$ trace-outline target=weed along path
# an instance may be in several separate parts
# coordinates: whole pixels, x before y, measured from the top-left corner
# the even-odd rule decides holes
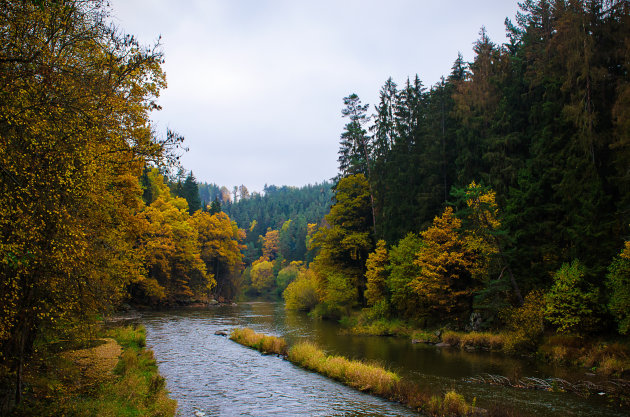
[[[451,390],[463,395],[468,404],[493,411],[499,408],[517,410],[517,415],[556,416],[627,416],[627,411],[609,406],[606,399],[594,396],[583,398],[571,393],[528,390],[497,385],[469,382],[472,377],[484,374],[504,375],[510,377],[558,377],[571,380],[581,375],[568,375],[566,370],[536,367],[527,362],[488,353],[469,353],[420,344],[413,344],[404,339],[340,335],[336,324],[324,321],[314,321],[304,315],[285,312],[281,303],[254,302],[231,306],[144,313],[141,319],[147,330],[147,346],[153,350],[171,397],[177,400],[181,415],[229,416],[233,415],[272,416],[328,416],[332,415],[373,416],[395,416],[418,415],[407,406],[359,391],[365,387],[350,388],[335,380],[301,368],[274,355],[261,355],[258,351],[242,346],[215,332],[229,335],[234,329],[248,327],[259,333],[281,337],[286,340],[288,349],[302,342],[313,342],[331,358],[342,357],[371,364],[378,364],[421,389],[429,398],[434,395],[443,399]],[[254,341],[262,347],[284,349],[276,341]]]

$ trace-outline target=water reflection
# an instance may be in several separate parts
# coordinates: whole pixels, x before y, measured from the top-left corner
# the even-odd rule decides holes
[[[198,410],[209,416],[228,415],[413,415],[409,410],[399,405],[357,392],[320,376],[300,369],[274,356],[263,356],[214,334],[215,331],[247,326],[257,331],[284,337],[291,343],[304,339],[313,340],[330,353],[381,363],[430,390],[437,392],[453,388],[470,399],[476,397],[478,406],[488,406],[492,403],[509,404],[541,416],[569,415],[600,416],[626,416],[627,412],[607,407],[605,401],[599,398],[583,399],[572,394],[522,390],[497,386],[465,383],[463,378],[484,373],[500,374],[513,378],[526,376],[545,377],[554,376],[571,379],[585,377],[566,370],[536,366],[530,362],[489,353],[468,353],[453,349],[441,349],[430,345],[412,344],[406,339],[340,335],[336,324],[328,321],[312,320],[304,314],[284,311],[281,304],[259,302],[194,310],[184,310],[145,314],[143,321],[147,328],[147,343],[155,352],[169,388],[179,403],[181,415],[191,415]]]

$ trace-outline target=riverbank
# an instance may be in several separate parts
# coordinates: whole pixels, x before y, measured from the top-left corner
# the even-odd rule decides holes
[[[37,354],[25,367],[23,400],[9,415],[16,417],[36,416],[108,416],[133,415],[169,417],[175,415],[177,405],[176,400],[169,399],[164,380],[159,374],[153,352],[145,347],[145,328],[128,326],[115,328],[101,332],[102,338],[90,341],[79,349],[45,349]]]
[[[399,320],[388,320],[382,319],[366,323],[358,324],[351,319],[345,319],[340,323],[345,327],[343,331],[356,336],[391,336],[409,338],[412,343],[425,343],[471,351],[485,351],[500,352],[508,356],[527,356],[545,363],[581,368],[591,373],[597,373],[607,377],[622,378],[630,378],[630,341],[619,338],[613,339],[596,338],[590,339],[582,336],[550,334],[540,336],[536,338],[528,338],[515,332],[506,331],[494,332],[484,331],[464,332],[441,328],[419,329]]]
[[[431,416],[488,416],[487,411],[475,407],[475,399],[472,404],[466,402],[463,396],[451,390],[442,397],[425,393],[416,386],[404,380],[397,374],[377,365],[364,363],[363,361],[351,360],[341,356],[328,355],[315,344],[308,342],[300,342],[287,349],[287,345],[284,339],[257,333],[248,328],[241,329],[237,328],[232,331],[230,339],[240,344],[257,350],[265,354],[276,354],[282,356],[297,366],[320,374],[340,382],[345,385],[362,391],[404,404],[415,410]]]

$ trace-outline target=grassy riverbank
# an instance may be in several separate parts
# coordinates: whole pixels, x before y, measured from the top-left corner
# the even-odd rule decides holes
[[[143,416],[167,417],[175,415],[177,402],[169,398],[165,386],[165,381],[159,374],[153,352],[145,348],[145,328],[121,327],[104,332],[102,339],[90,341],[89,347],[73,350],[46,351],[41,353],[27,364],[25,371],[25,389],[23,401],[12,411],[11,416]]]
[[[250,329],[233,329],[230,337],[233,341],[266,353],[273,353],[285,356],[289,361],[298,366],[318,373],[338,381],[350,387],[382,397],[390,400],[399,402],[432,416],[467,416],[480,414],[481,410],[466,402],[463,396],[453,391],[448,392],[443,396],[431,395],[422,391],[416,386],[404,380],[395,373],[385,369],[380,366],[349,359],[341,356],[328,355],[317,346],[309,342],[301,342],[296,344],[288,349],[285,341],[281,338],[259,334]]]
[[[431,329],[419,329],[404,321],[380,319],[371,321],[365,320],[360,316],[345,318],[341,323],[347,333],[360,336],[392,336],[409,338],[415,343],[444,343],[454,348],[499,352],[511,356],[530,356],[547,363],[584,368],[604,376],[630,378],[630,341],[625,338],[618,337],[609,339],[601,338],[591,338],[575,335],[543,334],[542,331],[533,333],[528,329],[506,330],[502,331],[466,332],[435,328]]]

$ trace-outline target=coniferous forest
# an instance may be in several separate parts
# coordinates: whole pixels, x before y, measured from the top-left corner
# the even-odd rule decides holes
[[[481,28],[471,63],[455,52],[452,70],[433,85],[424,85],[420,73],[403,80],[385,79],[377,103],[366,104],[353,92],[343,99],[341,114],[347,124],[340,133],[337,175],[318,184],[296,187],[267,185],[261,193],[200,181],[180,164],[184,138],[173,131],[155,132],[150,117],[166,84],[159,44],[144,46],[111,24],[108,8],[99,0],[0,2],[0,356],[0,412],[11,410],[23,400],[24,367],[52,352],[60,344],[91,339],[93,325],[119,309],[154,309],[261,299],[284,300],[286,309],[306,311],[314,318],[338,320],[348,333],[407,336],[423,341],[437,337],[453,346],[472,346],[603,369],[611,375],[625,376],[630,368],[630,59],[630,3],[625,0],[524,0],[516,17],[505,20],[508,42],[497,45]]]
[[[482,28],[474,46],[475,58],[468,64],[458,55],[449,74],[434,86],[425,87],[417,74],[398,84],[390,78],[382,87],[373,114],[355,93],[344,98],[343,116],[348,120],[341,137],[334,206],[311,241],[320,250],[310,269],[314,271],[313,285],[319,296],[317,307],[326,315],[345,316],[352,307],[370,306],[376,315],[407,318],[424,324],[451,321],[461,328],[468,326],[471,313],[477,313],[482,323],[507,323],[500,313],[519,306],[538,310],[549,326],[565,331],[628,330],[628,256],[630,176],[628,106],[628,4],[624,2],[563,2],[525,1],[514,21],[506,20],[509,42],[496,46]],[[537,307],[527,302],[546,301]]]

